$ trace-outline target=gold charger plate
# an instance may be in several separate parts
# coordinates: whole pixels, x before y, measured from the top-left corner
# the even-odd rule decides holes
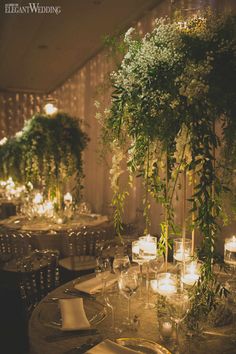
[[[167,349],[159,344],[153,341],[144,339],[142,338],[118,338],[120,339],[116,339],[117,344],[121,345],[130,349],[136,350],[138,353],[143,354],[171,354],[171,352]]]

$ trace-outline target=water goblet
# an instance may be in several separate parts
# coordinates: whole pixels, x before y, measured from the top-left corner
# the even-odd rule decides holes
[[[162,267],[164,264],[164,257],[159,255],[155,258],[157,259],[150,260],[149,264],[150,268],[151,271],[155,273],[155,277],[157,278],[158,271],[159,272],[162,268]]]
[[[142,290],[143,272],[143,265],[145,262],[144,258],[140,256],[140,241],[138,240],[136,240],[132,242],[132,261],[136,263],[138,263],[139,267],[140,279],[140,287],[139,298],[142,299]]]
[[[180,324],[185,318],[190,309],[190,298],[187,292],[183,291],[179,293],[174,293],[168,296],[167,299],[169,307],[170,316],[171,320],[175,323],[176,331],[176,353],[178,353],[179,349],[179,326]]]
[[[112,331],[114,331],[116,333],[120,333],[121,331],[121,329],[115,325],[115,312],[116,308],[119,303],[117,296],[118,292],[118,287],[117,283],[114,285],[110,288],[105,290],[104,298],[105,302],[107,308],[111,310],[112,327],[111,325]]]
[[[109,259],[98,258],[97,260],[97,264],[95,270],[96,277],[100,278],[102,282],[102,295],[104,298],[104,293],[106,285],[106,281],[109,276],[111,272],[111,265]]]
[[[123,271],[127,271],[130,266],[130,261],[128,256],[126,255],[121,255],[117,254],[119,255],[115,255],[113,262],[113,269],[114,273],[119,275]]]
[[[130,312],[131,304],[131,299],[132,295],[136,292],[139,286],[138,276],[137,273],[130,273],[122,272],[119,278],[118,283],[119,289],[121,293],[128,301],[128,316],[127,323],[128,327],[132,329],[133,327],[133,321],[131,321],[131,310]]]
[[[147,297],[147,301],[145,305],[145,309],[150,309],[155,307],[155,305],[151,303],[150,302],[150,281],[149,262],[152,260],[156,259],[157,253],[157,238],[148,234],[148,235],[139,238],[139,250],[141,258],[145,259],[146,267],[146,283]]]

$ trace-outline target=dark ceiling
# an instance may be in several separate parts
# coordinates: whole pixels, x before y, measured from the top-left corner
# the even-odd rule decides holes
[[[5,14],[4,3],[17,3],[23,6],[33,1],[1,1],[0,24],[0,91],[24,91],[48,93],[62,83],[77,69],[102,48],[104,35],[117,33],[125,29],[147,11],[156,5],[161,0],[39,0],[35,1],[41,5],[53,5],[61,6],[61,13],[57,15],[53,14]]]
[[[148,11],[159,5],[166,8],[172,4],[187,13],[206,6],[212,6],[220,11],[224,10],[231,11],[236,8],[236,0],[20,0],[16,1],[0,0],[0,90],[5,91],[49,93],[59,86],[78,69],[82,66],[103,47],[103,41],[104,35],[113,35],[125,30],[133,24]],[[5,3],[17,3],[22,6],[30,4],[28,2],[49,6],[54,5],[61,7],[61,13],[57,15],[53,14],[5,14]]]

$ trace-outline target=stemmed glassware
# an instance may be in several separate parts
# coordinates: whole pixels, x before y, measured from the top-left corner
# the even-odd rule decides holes
[[[155,278],[157,278],[157,275],[158,273],[161,269],[164,263],[164,257],[160,255],[157,255],[157,257],[149,262],[150,270],[154,272],[155,274]]]
[[[104,259],[102,258],[98,258],[97,261],[97,265],[95,269],[95,272],[96,276],[100,278],[102,282],[102,295],[104,298],[104,294],[106,285],[106,281],[110,274],[111,270],[111,266],[110,262],[108,258]]]
[[[183,291],[184,292],[180,292],[174,293],[168,296],[167,299],[169,306],[170,317],[172,321],[174,321],[176,328],[176,352],[178,352],[179,346],[179,324],[184,320],[188,313],[190,308],[190,298],[187,292]]]
[[[138,263],[139,267],[140,279],[140,298],[142,298],[142,288],[143,270],[143,265],[145,261],[140,255],[140,253],[139,240],[136,240],[132,242],[132,260],[133,262]]]
[[[157,255],[157,238],[152,236],[149,234],[147,235],[139,238],[139,249],[140,257],[143,258],[146,264],[146,280],[147,298],[147,302],[145,305],[145,309],[150,309],[155,307],[155,305],[151,303],[150,302],[150,280],[149,263],[151,260],[155,260]]]
[[[119,278],[118,283],[119,289],[122,294],[128,301],[128,315],[127,324],[131,329],[133,325],[133,323],[131,320],[131,314],[130,310],[131,306],[131,298],[134,293],[136,293],[137,290],[139,286],[138,276],[137,273],[128,273],[122,272]]]
[[[113,287],[105,290],[104,298],[106,306],[111,310],[112,321],[112,325],[111,327],[113,331],[117,333],[121,332],[120,328],[116,326],[115,321],[115,308],[117,304],[118,306],[117,299],[117,282]]]
[[[114,273],[119,275],[123,271],[127,271],[130,266],[130,261],[128,255],[123,255],[117,254],[119,255],[115,255],[113,262],[113,269]]]

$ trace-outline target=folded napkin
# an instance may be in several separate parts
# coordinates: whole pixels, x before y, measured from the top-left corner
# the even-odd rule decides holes
[[[141,352],[137,351],[136,351],[119,345],[109,340],[105,340],[86,352],[86,354],[136,354]]]
[[[85,292],[91,294],[93,294],[101,290],[103,286],[103,283],[101,277],[97,276],[99,277],[94,277],[90,279],[80,283],[75,284],[74,286],[77,290]],[[105,278],[106,287],[108,287],[112,285],[118,280],[117,275],[106,272],[108,273],[106,279]]]
[[[70,299],[60,299],[59,301],[62,319],[62,330],[66,331],[75,330],[79,330],[88,329],[90,328],[90,324],[86,316],[84,309],[83,303],[83,299],[81,298],[74,298]]]

